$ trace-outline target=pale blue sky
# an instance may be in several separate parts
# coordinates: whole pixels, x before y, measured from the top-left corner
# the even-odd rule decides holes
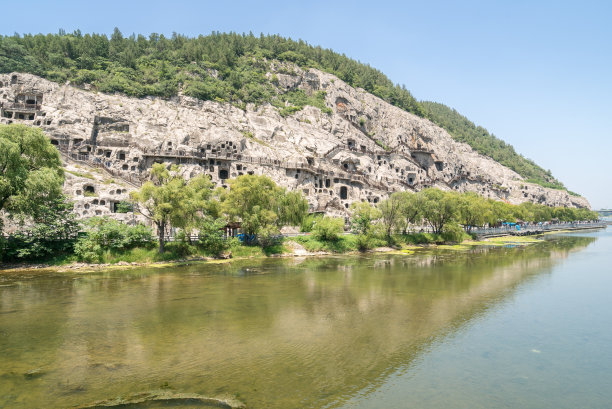
[[[174,31],[190,36],[218,31],[228,31],[278,34],[333,49],[380,69],[395,82],[406,85],[416,98],[438,101],[449,105],[511,144],[521,153],[548,169],[571,189],[585,195],[595,208],[612,207],[612,60],[612,1],[422,1],[307,1],[258,2],[236,1],[107,1],[101,2],[65,1],[28,1],[26,9],[1,19],[0,34],[54,32],[61,28],[69,32],[79,28],[83,32],[111,33],[116,25],[124,34],[153,32],[170,34]],[[0,0],[0,10],[14,10],[16,2]]]

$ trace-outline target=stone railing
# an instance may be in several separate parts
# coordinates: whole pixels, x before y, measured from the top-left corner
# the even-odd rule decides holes
[[[0,104],[0,108],[12,110],[28,111],[37,111],[41,110],[42,105],[40,104],[33,104],[14,102],[1,102]]]
[[[508,226],[493,228],[484,228],[472,229],[470,232],[480,237],[487,237],[501,235],[514,235],[533,234],[543,232],[562,230],[576,230],[583,229],[604,228],[607,224],[603,222],[562,222],[564,223],[533,224],[522,226]]]
[[[58,150],[64,159],[69,159],[73,161],[80,162],[89,166],[101,169],[105,171],[112,176],[119,179],[133,187],[138,188],[142,186],[144,179],[137,177],[130,173],[117,171],[106,164],[99,158],[91,158],[90,155],[71,152],[65,147],[60,146]]]
[[[181,158],[199,161],[218,160],[234,161],[242,163],[276,167],[288,169],[297,169],[309,172],[316,175],[348,180],[362,183],[369,186],[383,190],[388,190],[390,184],[399,184],[414,190],[415,184],[410,184],[406,180],[399,178],[393,178],[382,176],[377,178],[371,177],[362,171],[357,170],[353,172],[335,171],[331,171],[321,166],[314,165],[307,162],[300,162],[288,161],[258,157],[247,156],[240,154],[227,153],[219,155],[197,151],[186,151],[182,150],[172,151],[156,149],[144,149],[143,155],[151,157]],[[320,164],[326,164],[330,166],[338,166],[326,159],[320,158],[318,160]]]
[[[255,157],[232,153],[218,154],[213,154],[194,150],[190,151],[180,150],[173,151],[157,149],[143,149],[143,156],[192,160],[199,162],[205,162],[209,160],[223,160],[263,166],[270,166],[287,169],[294,169],[309,172],[314,175],[340,179],[350,182],[358,182],[375,189],[390,191],[390,185],[397,184],[413,190],[417,187],[416,183],[411,184],[402,178],[397,178],[382,176],[369,175],[363,171],[357,170],[351,172],[330,170],[320,165],[325,164],[330,167],[337,167],[332,161],[322,158],[318,158],[319,166],[307,162],[287,161],[262,157]],[[63,154],[73,160],[82,162],[105,170],[112,175],[123,180],[136,187],[140,187],[144,180],[128,172],[121,172],[113,169],[100,159],[87,154],[72,153],[66,145],[62,144],[57,146]]]

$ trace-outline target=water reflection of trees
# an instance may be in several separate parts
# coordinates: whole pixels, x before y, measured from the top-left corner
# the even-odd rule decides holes
[[[330,402],[368,386],[373,386],[400,365],[408,365],[436,338],[451,333],[513,294],[517,287],[546,272],[561,259],[596,240],[590,237],[563,237],[536,245],[516,248],[490,248],[464,252],[426,252],[412,256],[386,255],[254,261],[210,266],[195,266],[169,271],[146,271],[69,279],[29,281],[17,290],[10,287],[2,288],[2,311],[17,309],[11,318],[0,317],[16,335],[1,338],[2,349],[12,348],[11,364],[18,371],[33,364],[33,357],[44,356],[51,373],[39,380],[39,389],[31,392],[32,397],[48,394],[60,406],[153,388],[167,381],[175,389],[211,395],[240,393],[251,407],[306,407]],[[34,307],[51,311],[43,324],[33,315]],[[9,392],[19,393],[21,385],[13,383]],[[87,392],[72,394],[75,384]],[[19,326],[31,329],[28,336],[19,331]]]

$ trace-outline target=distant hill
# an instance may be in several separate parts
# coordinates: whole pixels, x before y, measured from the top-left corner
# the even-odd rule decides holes
[[[270,64],[276,61],[293,63],[303,68],[313,67],[335,75],[353,87],[359,87],[406,111],[428,119],[447,130],[457,141],[465,142],[478,152],[495,160],[515,171],[529,181],[549,188],[564,189],[563,185],[548,172],[516,152],[512,146],[507,144],[447,106],[438,103],[417,101],[406,88],[395,84],[379,70],[330,50],[275,35],[259,35],[215,32],[209,35],[190,38],[175,34],[169,38],[157,34],[124,36],[116,29],[109,39],[106,35],[74,33],[0,36],[0,73],[25,72],[37,75],[59,83],[69,81],[76,85],[91,84],[97,91],[108,93],[118,92],[137,97],[156,96],[167,98],[183,93],[200,99],[234,103],[237,107],[249,103],[259,104],[269,102],[281,109],[283,114],[291,114],[292,110],[281,108],[290,102],[293,110],[308,105],[321,106],[321,98],[306,98],[293,92],[279,93],[275,76],[266,76]]]
[[[422,101],[420,104],[428,118],[441,127],[447,130],[454,139],[468,144],[478,152],[493,159],[515,171],[525,178],[530,182],[554,189],[565,189],[562,183],[555,179],[550,172],[543,169],[534,162],[517,153],[512,146],[491,134],[484,128],[476,125],[467,118],[448,106],[436,102]]]

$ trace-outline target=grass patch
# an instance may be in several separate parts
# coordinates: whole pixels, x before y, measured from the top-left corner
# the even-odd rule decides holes
[[[233,258],[245,258],[266,257],[288,253],[289,251],[284,244],[281,242],[276,244],[262,248],[262,247],[255,245],[247,245],[241,244],[233,246],[230,248]]]
[[[124,262],[133,263],[131,262],[143,263],[156,261],[160,261],[157,257],[159,253],[157,248],[136,248],[121,252],[106,251],[102,256],[101,263],[115,264],[119,262]]]
[[[357,239],[357,235],[341,235],[337,240],[331,241],[318,240],[313,236],[297,236],[292,238],[292,240],[302,245],[308,252],[322,252],[343,253],[358,250]]]
[[[263,257],[264,255],[261,247],[257,246],[252,246],[238,245],[231,247],[232,257],[246,258],[251,257]]]
[[[415,254],[415,252],[414,250],[406,249],[401,249],[399,250],[389,251],[382,254],[399,255],[411,255]]]
[[[484,240],[486,241],[467,241],[461,244],[463,244],[471,246],[502,246],[503,244],[504,243],[490,241]]]
[[[243,136],[261,145],[269,148],[274,149],[271,145],[260,139],[256,137],[255,137],[253,133],[249,131],[246,131],[242,132]]]
[[[89,172],[85,173],[67,170],[65,170],[66,172],[78,177],[86,178],[92,180],[94,180],[95,179],[93,175],[90,173]]]
[[[270,246],[264,247],[261,249],[263,253],[267,256],[279,255],[284,253],[288,253],[289,251],[284,245],[282,242]]]
[[[293,90],[277,96],[277,97],[272,100],[272,105],[278,108],[280,115],[284,118],[302,110],[307,105],[309,105],[320,109],[324,113],[329,115],[333,112],[331,108],[327,107],[325,102],[326,92],[324,91],[319,91],[309,96],[302,90]]]
[[[108,250],[104,252],[99,260],[92,264],[116,264],[121,262],[130,263],[143,263],[166,262],[181,260],[200,257],[214,257],[215,255],[198,246],[180,242],[170,242],[165,244],[165,249],[164,253],[160,254],[157,246],[145,247],[138,247],[123,251],[114,251]],[[249,246],[241,244],[235,245],[230,248],[232,258],[262,258],[290,252],[282,242],[274,245],[263,248],[259,246]],[[81,261],[74,255],[59,255],[51,259],[47,259],[40,261],[52,266],[62,266]],[[218,261],[228,261],[225,258]]]
[[[454,244],[452,245],[438,245],[437,248],[439,249],[448,250],[461,251],[470,250],[471,246],[464,244]]]
[[[428,233],[413,233],[409,234],[392,235],[392,241],[398,244],[403,245],[434,244],[443,244],[444,240],[440,234]]]
[[[537,243],[543,240],[536,238],[532,236],[503,236],[501,237],[497,237],[489,238],[488,240],[494,243],[509,244],[522,244]]]

